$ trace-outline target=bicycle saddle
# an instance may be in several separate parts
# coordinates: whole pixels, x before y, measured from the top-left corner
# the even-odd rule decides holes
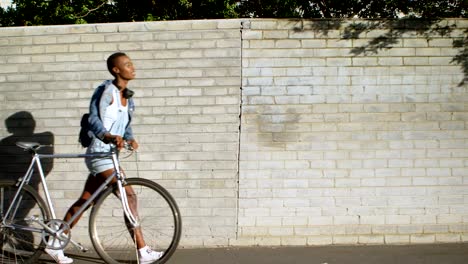
[[[35,149],[41,146],[40,143],[36,142],[23,142],[20,141],[16,142],[16,145],[21,148],[26,149]]]

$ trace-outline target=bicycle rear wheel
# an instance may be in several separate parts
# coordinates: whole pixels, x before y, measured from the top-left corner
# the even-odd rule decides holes
[[[176,249],[181,235],[181,217],[176,202],[172,197],[163,187],[158,184],[146,179],[136,178],[131,178],[126,180],[126,186],[131,186],[137,198],[137,208],[138,218],[140,225],[146,244],[154,250],[163,252],[162,258],[153,263],[164,263],[169,259]],[[100,197],[93,208],[90,215],[90,236],[93,244],[98,254],[108,263],[116,264],[119,263],[137,263],[138,260],[136,247],[131,233],[127,227],[123,210],[120,199],[113,193],[117,193],[118,186],[115,184],[112,188],[108,188]]]
[[[15,210],[12,216],[4,219],[6,213],[18,189],[15,185],[15,181],[0,181],[0,217],[1,221],[0,226],[0,263],[4,264],[11,263],[36,263],[46,245],[42,240],[41,236],[42,228],[37,222],[31,221],[31,217],[37,217],[39,221],[44,221],[50,218],[50,213],[44,201],[34,189],[30,186],[26,186],[21,190],[19,202],[13,207]]]

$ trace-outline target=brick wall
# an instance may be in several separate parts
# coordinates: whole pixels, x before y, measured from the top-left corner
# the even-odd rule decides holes
[[[244,23],[243,38],[243,97],[241,133],[239,211],[239,244],[280,245],[461,242],[467,240],[468,223],[467,120],[467,86],[460,83],[465,77],[463,68],[450,62],[461,51],[453,48],[453,36],[462,36],[468,24],[466,20],[442,21],[438,26],[453,28],[448,36],[432,29],[422,30],[421,25],[410,22],[366,21],[335,21],[252,20]]]
[[[422,28],[410,21],[394,23],[382,21],[219,20],[186,21],[6,28],[0,28],[0,118],[6,122],[0,129],[2,156],[0,179],[15,176],[22,170],[10,165],[26,162],[11,144],[16,139],[31,139],[54,144],[53,152],[83,152],[77,141],[80,116],[86,112],[93,89],[110,76],[105,67],[106,57],[117,50],[127,52],[137,66],[137,79],[130,84],[136,95],[134,129],[141,146],[140,152],[124,162],[129,172],[157,181],[167,188],[179,202],[184,221],[183,246],[358,244],[459,242],[468,240],[468,181],[467,120],[466,69],[454,61],[463,50],[453,45],[468,27],[467,20],[442,21],[438,25],[447,32]],[[82,160],[66,159],[49,162],[47,177],[60,217],[80,193],[87,173]],[[74,230],[74,237],[87,243],[87,217]]]

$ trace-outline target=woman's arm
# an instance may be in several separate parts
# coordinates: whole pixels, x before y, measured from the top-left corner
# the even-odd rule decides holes
[[[112,93],[105,93],[106,88],[106,84],[104,83],[96,89],[91,99],[89,110],[89,117],[88,121],[90,126],[90,129],[98,139],[104,140],[105,135],[109,133],[108,132],[103,123],[100,117],[101,115],[101,111],[102,107],[107,107],[112,101]]]

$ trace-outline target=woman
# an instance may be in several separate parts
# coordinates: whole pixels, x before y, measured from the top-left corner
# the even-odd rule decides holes
[[[109,143],[115,144],[119,150],[123,147],[126,141],[134,150],[138,149],[138,143],[134,138],[130,124],[134,109],[134,103],[132,98],[133,92],[127,89],[128,82],[135,78],[135,68],[130,58],[124,53],[117,52],[111,55],[107,60],[107,66],[109,71],[114,77],[114,81],[108,80],[96,89],[91,100],[89,119],[90,130],[94,133],[94,137],[90,145],[87,149],[87,153],[102,152],[107,152],[111,149]],[[72,205],[66,214],[65,221],[68,221],[91,196],[104,181],[114,173],[114,166],[111,158],[86,158],[86,164],[90,172],[83,191],[80,198]],[[136,245],[139,250],[139,257],[140,263],[150,263],[161,257],[162,253],[154,251],[147,246],[143,238],[141,230],[137,228],[129,231],[135,238]],[[71,258],[65,256],[62,250],[58,250],[46,249],[46,251],[58,264],[66,264],[74,262]],[[126,187],[127,196],[129,197],[129,205],[134,212],[132,199],[135,195],[131,187]],[[79,221],[79,216],[70,225],[71,229]]]

